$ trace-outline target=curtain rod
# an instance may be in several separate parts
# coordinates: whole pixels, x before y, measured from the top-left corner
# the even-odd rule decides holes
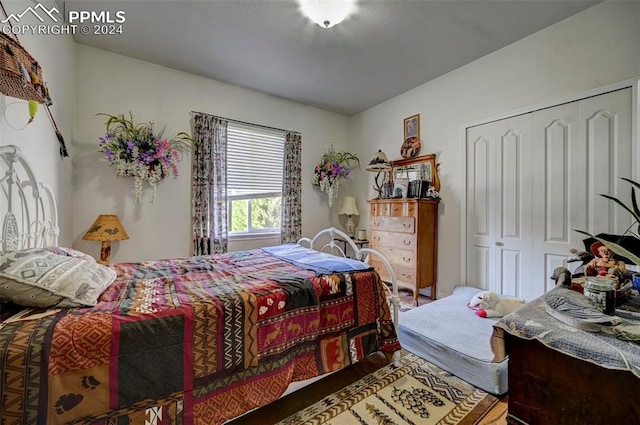
[[[298,133],[300,133],[294,130],[288,130],[274,127],[257,124],[239,120],[222,117],[211,114],[206,113],[197,111],[192,111],[189,113],[194,114],[199,114],[214,117],[220,118],[225,120],[241,124],[243,124],[260,127],[267,129],[279,131],[290,132],[292,131]]]

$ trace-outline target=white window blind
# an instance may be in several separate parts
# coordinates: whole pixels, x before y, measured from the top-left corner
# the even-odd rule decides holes
[[[236,197],[249,198],[266,194],[282,194],[282,183],[284,148],[284,131],[230,121],[227,130],[227,189],[229,197]]]

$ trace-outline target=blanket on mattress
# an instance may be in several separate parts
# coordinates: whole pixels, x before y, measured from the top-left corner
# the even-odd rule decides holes
[[[215,424],[276,399],[283,393],[290,382],[337,370],[380,350],[390,353],[400,349],[378,274],[372,271],[356,271],[319,275],[278,258],[262,250],[252,250],[225,254],[112,265],[119,277],[101,296],[96,307],[53,310],[18,310],[5,307],[0,313],[1,420],[2,424],[61,423],[90,424]]]

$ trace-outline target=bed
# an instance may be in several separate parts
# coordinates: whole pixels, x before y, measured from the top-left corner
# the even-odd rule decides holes
[[[400,348],[388,301],[392,304],[396,323],[399,300],[395,283],[390,290],[366,261],[376,255],[388,266],[387,260],[372,249],[352,247],[356,259],[341,258],[332,254],[344,253],[335,242],[336,237],[350,238],[336,229],[326,229],[311,239],[303,239],[297,244],[215,255],[178,258],[103,266],[84,253],[57,245],[58,232],[55,200],[49,187],[38,182],[16,146],[0,146],[0,180],[3,198],[0,205],[3,221],[0,260],[0,423],[4,424],[218,424],[279,398],[291,383],[336,371],[379,351],[397,359]]]
[[[494,326],[498,319],[480,318],[467,305],[473,296],[482,290],[477,288],[465,286],[456,286],[451,295],[413,309],[402,314],[398,323],[398,335],[403,348],[421,357],[477,387],[496,395],[505,394],[508,390],[508,358],[500,354],[500,345],[494,337]]]

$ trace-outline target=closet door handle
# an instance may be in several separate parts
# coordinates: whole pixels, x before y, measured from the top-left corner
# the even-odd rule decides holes
[[[495,244],[495,245],[500,247],[504,246],[504,243],[499,241],[498,240]]]

